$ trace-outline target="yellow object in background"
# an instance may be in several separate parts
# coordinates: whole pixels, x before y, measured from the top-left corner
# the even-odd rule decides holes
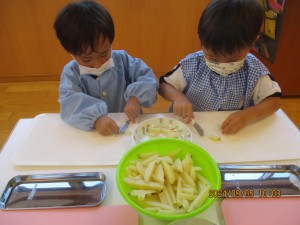
[[[274,41],[276,38],[276,25],[277,13],[271,10],[267,11],[266,10],[265,15],[264,30],[264,34],[269,37],[273,39]]]

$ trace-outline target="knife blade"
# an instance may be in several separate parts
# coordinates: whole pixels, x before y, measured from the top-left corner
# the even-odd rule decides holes
[[[119,132],[120,134],[124,134],[130,123],[130,120],[128,120],[120,127]]]
[[[202,127],[194,120],[192,120],[192,124],[193,126],[201,137],[202,136],[204,135],[204,131]]]

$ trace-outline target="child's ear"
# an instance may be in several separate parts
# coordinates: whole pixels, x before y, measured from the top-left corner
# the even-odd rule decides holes
[[[253,41],[252,46],[255,46],[257,41],[260,39],[260,35],[259,34],[255,37],[257,38]]]
[[[258,34],[254,42],[258,41],[260,37],[260,35]]]

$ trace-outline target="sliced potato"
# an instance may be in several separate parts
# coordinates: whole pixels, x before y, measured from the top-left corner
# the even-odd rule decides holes
[[[202,192],[201,191],[198,195],[193,201],[188,209],[188,212],[190,212],[194,210],[196,208],[202,205],[206,199],[207,199],[209,195],[209,191],[211,188],[211,186],[209,185],[205,187]]]
[[[210,185],[209,181],[200,174],[202,168],[198,166],[194,166],[192,156],[189,152],[182,160],[177,156],[181,149],[177,149],[165,156],[161,156],[155,152],[139,154],[138,159],[133,161],[125,170],[124,182],[134,189],[128,194],[139,200],[142,207],[151,211],[161,214],[167,215],[178,214],[192,211],[197,208],[200,207],[207,198]]]
[[[221,141],[221,137],[214,135],[209,135],[208,138],[213,141],[216,142],[220,142]]]
[[[193,162],[192,157],[190,153],[188,153],[182,161],[183,170],[188,174],[190,174],[192,166],[193,166]]]
[[[147,190],[158,190],[158,191],[162,190],[164,186],[160,183],[152,182],[148,182],[148,183],[143,180],[139,180],[137,181],[128,177],[125,177],[123,181],[132,187]]]
[[[159,157],[156,159],[156,163],[159,164],[159,162],[164,161],[169,164],[173,164],[173,159],[169,156],[161,156],[163,157]]]
[[[181,160],[178,158],[174,161],[173,165],[173,169],[176,171],[181,172],[183,171],[183,168]]]
[[[144,177],[145,171],[145,169],[141,163],[142,162],[137,162],[135,167],[137,172],[143,177]]]
[[[184,172],[180,172],[180,174],[183,179],[186,183],[194,188],[196,187],[196,185],[194,181],[189,175],[187,172],[183,171]]]
[[[174,172],[171,166],[165,162],[163,161],[162,160],[162,164],[165,176],[166,176],[166,180],[171,184],[173,184],[175,181],[175,177]]]
[[[166,189],[168,192],[169,193],[172,204],[176,204],[176,199],[175,194],[173,188],[171,184],[167,184],[166,187]]]
[[[168,153],[167,156],[173,157],[177,155],[181,150],[180,148],[176,149],[175,150]]]
[[[137,156],[141,159],[145,159],[150,157],[156,154],[155,152],[149,152],[145,153],[141,153]]]
[[[142,160],[141,163],[143,166],[147,166],[150,162],[155,161],[159,156],[157,153],[147,158]]]
[[[147,195],[150,195],[157,192],[156,190],[133,190],[128,194],[132,196],[137,196],[139,200],[143,201]]]
[[[154,171],[152,175],[153,180],[154,180],[162,184],[165,182],[163,181],[165,181],[163,168],[161,163],[156,166]]]
[[[162,209],[170,210],[174,210],[174,207],[170,206],[171,205],[164,204],[160,202],[153,201],[149,201],[145,200],[144,202],[149,206],[154,207],[158,207]]]
[[[144,180],[147,182],[149,182],[151,176],[156,167],[155,161],[151,161],[153,162],[149,163],[145,171],[144,176]]]

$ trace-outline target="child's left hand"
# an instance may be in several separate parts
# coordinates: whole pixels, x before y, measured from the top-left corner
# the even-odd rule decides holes
[[[124,111],[130,121],[134,123],[136,122],[136,118],[139,116],[140,112],[140,103],[138,99],[136,97],[132,96],[131,96],[127,102],[124,108]]]
[[[239,111],[233,113],[226,118],[221,127],[221,130],[222,134],[235,134],[248,124],[248,120],[247,113],[244,112],[246,111]]]

